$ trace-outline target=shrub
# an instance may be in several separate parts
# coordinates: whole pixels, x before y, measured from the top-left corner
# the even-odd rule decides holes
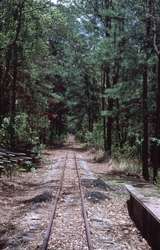
[[[15,118],[15,135],[16,145],[18,146],[23,144],[24,145],[30,145],[34,146],[38,144],[39,144],[39,137],[38,132],[30,127],[28,120],[28,115],[25,113],[19,113]],[[9,117],[5,117],[2,122],[0,130],[0,144],[4,146],[8,146],[10,143],[10,119]]]
[[[85,143],[86,143],[88,147],[93,147],[97,149],[102,149],[103,147],[103,137],[102,130],[103,132],[101,124],[97,123],[98,124],[95,124],[92,133],[91,131],[87,131],[84,129],[80,131],[78,131],[76,135],[76,140],[77,138],[80,142]]]

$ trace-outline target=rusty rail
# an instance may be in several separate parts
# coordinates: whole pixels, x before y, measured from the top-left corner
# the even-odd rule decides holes
[[[80,174],[79,173],[77,161],[76,156],[76,154],[74,154],[75,162],[76,170],[78,178],[79,190],[80,190],[81,202],[82,213],[84,221],[85,227],[86,236],[88,248],[89,250],[93,250],[93,248],[91,238],[90,230],[88,221],[87,216],[86,209],[84,203],[84,196],[82,187],[81,182]]]
[[[53,210],[51,214],[51,219],[47,229],[46,234],[44,238],[43,243],[41,249],[42,250],[46,250],[48,249],[48,245],[52,229],[54,219],[55,219],[56,212],[57,206],[60,196],[62,189],[64,177],[65,170],[66,166],[67,158],[67,154],[66,154],[64,163],[62,172],[60,180],[60,184],[58,189],[54,203]]]
[[[60,181],[60,183],[53,206],[53,210],[51,214],[51,218],[44,238],[43,243],[40,249],[43,250],[47,250],[50,237],[52,230],[53,222],[55,218],[58,202],[60,197],[63,185],[65,169],[66,169],[67,158],[68,158],[66,153],[65,159],[61,176]],[[93,250],[92,242],[91,241],[91,237],[87,215],[84,203],[84,197],[83,190],[81,185],[81,181],[77,163],[76,154],[74,154],[75,166],[78,179],[78,184],[80,192],[81,200],[81,206],[82,214],[84,221],[85,229],[87,244],[89,250]]]

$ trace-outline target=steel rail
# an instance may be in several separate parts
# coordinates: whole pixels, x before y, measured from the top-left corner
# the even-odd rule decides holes
[[[57,206],[60,196],[62,189],[63,184],[64,176],[67,160],[67,154],[66,154],[64,163],[62,172],[60,180],[60,184],[58,190],[56,194],[56,196],[53,206],[53,210],[51,214],[51,217],[50,222],[47,229],[46,234],[44,238],[43,243],[40,249],[42,250],[46,250],[48,249],[48,245],[50,237],[52,230],[53,222],[55,218]]]
[[[81,204],[83,219],[84,219],[85,229],[86,236],[88,249],[91,250],[93,250],[93,247],[91,239],[91,235],[88,221],[87,216],[86,209],[84,203],[84,196],[82,188],[80,175],[79,173],[77,161],[76,156],[76,154],[74,154],[74,155],[76,170],[78,178],[78,183],[80,192],[81,200]]]

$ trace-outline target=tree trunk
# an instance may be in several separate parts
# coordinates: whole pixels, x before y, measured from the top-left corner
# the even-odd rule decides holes
[[[2,77],[3,69],[0,65],[0,126],[1,128],[1,124],[3,119],[2,113],[3,113],[2,109],[3,105],[3,98],[2,100],[3,96],[2,81]]]
[[[102,111],[105,111],[106,105],[104,94],[105,90],[105,81],[106,83],[105,77],[105,73],[106,72],[102,71],[102,77],[101,81],[102,87],[101,89],[102,93],[101,92],[102,96],[102,100],[101,98],[102,106]],[[103,139],[104,147],[104,151],[107,152],[107,139],[106,124],[106,117],[104,114],[102,119],[103,125]]]
[[[112,128],[113,122],[112,113],[111,115],[113,108],[113,99],[109,97],[108,100],[108,106],[107,111],[108,109],[109,114],[107,118],[107,153],[110,158],[112,154]],[[110,88],[111,86],[109,76],[110,71],[108,66],[107,68],[106,71],[106,88]]]
[[[5,59],[5,64],[4,68],[1,69],[0,87],[0,126],[2,122],[5,115],[6,111],[10,111],[8,109],[8,105],[6,105],[5,100],[7,99],[8,104],[9,102],[9,96],[6,97],[6,90],[10,81],[9,79],[9,75],[11,59],[12,49],[10,45],[9,45],[6,52]]]
[[[17,23],[15,39],[11,45],[13,53],[13,78],[11,88],[11,105],[10,124],[10,141],[11,149],[13,150],[15,147],[15,125],[16,107],[16,89],[18,68],[18,47],[17,42],[18,42],[22,26],[22,15],[25,1],[23,0],[24,1],[20,1],[20,3],[17,7]]]
[[[120,121],[120,109],[119,105],[120,107],[119,103],[119,99],[117,97],[116,102],[117,113],[116,118],[116,130],[117,134],[116,132],[117,136],[117,144],[122,148],[123,145],[121,137]]]
[[[158,140],[160,140],[160,55],[159,53],[158,59],[157,76],[157,85],[156,102],[156,123],[155,134],[155,138]],[[160,168],[160,147],[159,143],[156,142],[156,145],[154,145],[154,164],[153,177],[153,181],[155,182],[157,178],[158,172],[158,168]]]
[[[92,112],[90,108],[89,107],[88,114],[88,130],[91,132],[93,132],[93,121]]]
[[[88,130],[91,132],[93,132],[93,120],[92,107],[91,92],[91,88],[90,84],[91,84],[87,76],[86,80],[87,90],[88,105],[87,109],[88,117]]]
[[[144,65],[143,76],[143,136],[142,153],[142,170],[143,178],[148,181],[149,179],[148,161],[148,156],[149,158],[148,152],[149,148],[148,127],[148,106],[147,102],[148,98],[148,65],[146,64]]]
[[[111,115],[109,115],[107,121],[107,152],[109,157],[111,157],[112,153],[112,131],[113,119]],[[108,111],[111,112],[112,112],[113,106],[113,101],[110,97],[109,99],[108,102]]]
[[[11,104],[10,125],[10,141],[11,149],[13,150],[15,147],[15,124],[16,108],[16,91],[17,75],[17,67],[18,61],[17,46],[16,42],[13,46],[13,57],[14,55],[13,62],[13,78],[11,88]]]

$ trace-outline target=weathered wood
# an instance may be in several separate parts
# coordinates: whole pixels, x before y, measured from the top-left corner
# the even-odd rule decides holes
[[[30,154],[23,153],[19,152],[12,152],[2,148],[0,148],[0,166],[4,167],[1,169],[0,170],[0,178],[3,173],[5,174],[12,179],[13,172],[16,170],[16,167],[22,165],[30,163],[31,164],[33,163],[38,164],[40,161],[40,157],[38,157],[36,153]]]
[[[4,152],[0,152],[0,155],[3,156],[7,156],[7,153]]]
[[[4,170],[4,168],[1,164],[0,162],[0,179]]]
[[[153,250],[160,250],[160,192],[154,186],[150,185],[145,185],[142,187],[133,186],[129,185],[125,185],[130,195],[130,200],[127,202],[129,214],[132,219],[135,223],[137,227],[140,231],[143,237],[146,239]]]

